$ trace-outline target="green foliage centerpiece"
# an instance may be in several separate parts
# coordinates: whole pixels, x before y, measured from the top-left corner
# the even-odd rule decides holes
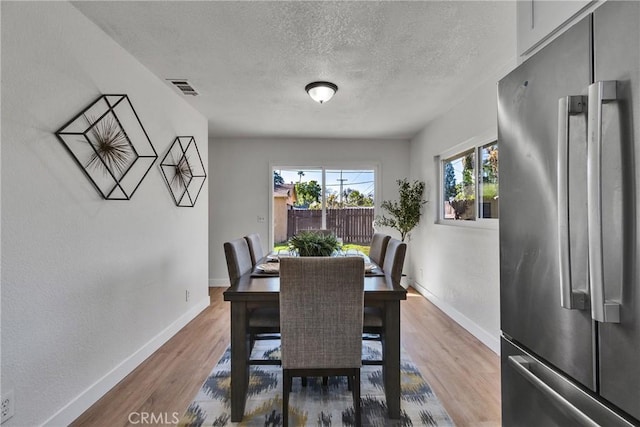
[[[297,251],[299,256],[331,256],[333,253],[341,248],[340,242],[334,234],[327,234],[320,232],[310,230],[301,231],[289,239],[288,244],[290,249]]]
[[[385,226],[393,228],[400,232],[402,242],[406,238],[411,230],[417,226],[421,216],[421,208],[427,201],[422,199],[425,183],[417,180],[410,184],[406,179],[397,180],[399,188],[400,201],[383,201],[381,207],[388,212],[389,217],[384,215],[376,217],[375,222],[376,226]]]

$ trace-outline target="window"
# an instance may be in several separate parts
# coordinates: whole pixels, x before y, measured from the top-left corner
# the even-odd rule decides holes
[[[484,142],[469,148],[440,156],[441,178],[441,209],[439,217],[443,222],[454,221],[473,221],[491,219],[497,219],[499,215],[498,153],[498,143],[494,140],[488,143]]]
[[[479,159],[480,161],[478,193],[479,191],[479,218],[499,218],[499,201],[498,165],[498,143],[494,141],[479,148]]]
[[[272,220],[272,230],[273,242],[276,246],[283,245],[291,237],[301,230],[312,229],[327,229],[332,231],[346,244],[360,245],[369,243],[373,233],[374,207],[377,166],[332,168],[326,167],[304,167],[272,165],[271,171],[273,175]]]

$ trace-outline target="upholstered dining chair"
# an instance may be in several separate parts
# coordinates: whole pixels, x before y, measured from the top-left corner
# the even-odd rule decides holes
[[[279,300],[280,310],[281,356],[283,371],[283,425],[288,426],[288,406],[293,377],[318,376],[347,376],[351,383],[355,414],[355,425],[361,426],[360,395],[360,373],[362,349],[362,330],[364,295],[364,260],[360,257],[293,257],[280,259],[280,293]]]
[[[382,268],[385,274],[390,276],[395,284],[399,284],[402,276],[402,271],[406,253],[407,245],[403,242],[394,238],[391,238],[388,243]]]
[[[250,253],[252,265],[255,266],[264,256],[260,235],[256,233],[253,233],[245,236],[246,241],[247,241]]]
[[[249,348],[252,349],[254,342],[264,334],[271,334],[278,333],[280,328],[279,309],[277,306],[248,306],[248,333],[250,337],[250,344]],[[230,283],[232,287],[239,279],[242,275],[250,273],[253,267],[249,246],[246,238],[240,238],[224,243],[224,249]],[[279,361],[261,361],[248,359],[250,364],[279,364]]]
[[[402,270],[406,253],[406,243],[400,241],[392,237],[388,242],[383,269],[384,273],[390,278],[394,284],[399,285],[402,275]],[[383,323],[383,312],[381,308],[373,306],[369,306],[364,309],[363,328],[363,333],[368,335],[366,339],[381,341],[384,347]],[[362,363],[369,365],[382,365],[384,360],[367,360]],[[384,354],[384,348],[383,349],[382,354]]]
[[[242,275],[250,272],[253,267],[250,250],[246,238],[240,238],[224,243],[224,249],[228,272],[230,283],[233,286]]]
[[[391,237],[391,236],[381,233],[376,233],[373,234],[370,244],[369,258],[376,264],[382,268],[383,266],[385,256],[388,243]]]

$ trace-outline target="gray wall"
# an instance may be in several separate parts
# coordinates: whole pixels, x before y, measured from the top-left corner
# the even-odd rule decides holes
[[[498,353],[500,329],[499,318],[499,249],[498,228],[494,225],[485,227],[463,221],[456,223],[441,224],[437,223],[439,172],[436,157],[461,145],[466,146],[477,137],[490,135],[497,138],[496,117],[496,107],[497,81],[515,64],[515,56],[513,62],[497,71],[469,93],[467,98],[431,122],[411,142],[411,177],[425,181],[430,191],[430,201],[425,210],[423,219],[414,233],[408,250],[409,264],[408,274],[414,278],[416,288],[455,320]]]
[[[208,305],[208,194],[206,185],[194,209],[175,207],[156,163],[130,201],[103,201],[53,133],[101,94],[121,93],[128,94],[158,154],[162,157],[177,135],[194,135],[207,164],[207,121],[168,87],[67,2],[2,2],[2,171],[2,346],[2,392],[15,391],[15,416],[2,427],[39,425],[48,421],[52,425],[67,425],[199,312]],[[192,294],[186,303],[185,290]]]

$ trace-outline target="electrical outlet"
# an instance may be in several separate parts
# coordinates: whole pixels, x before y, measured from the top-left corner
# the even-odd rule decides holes
[[[264,216],[258,215],[257,218],[257,222],[260,223],[265,223],[266,219]]]
[[[12,389],[1,397],[1,416],[0,423],[2,423],[14,416],[14,393]]]
[[[189,302],[190,298],[190,291],[188,290],[186,290],[185,294],[185,298],[186,302]]]

